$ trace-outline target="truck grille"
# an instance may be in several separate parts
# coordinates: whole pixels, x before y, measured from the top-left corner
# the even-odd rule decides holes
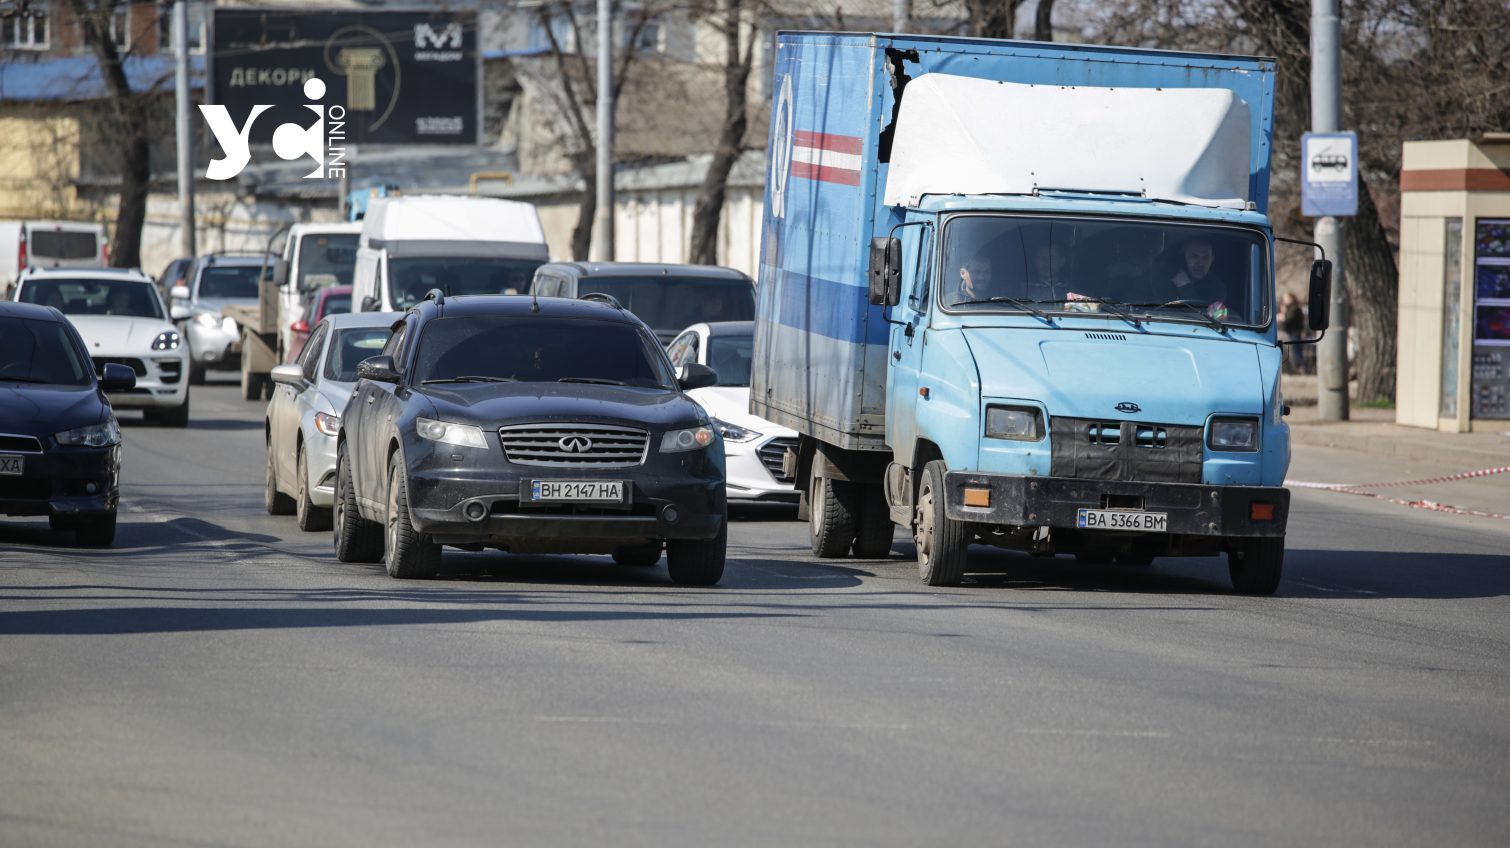
[[[136,358],[102,357],[94,357],[93,361],[97,376],[102,376],[104,364],[120,364],[131,368],[137,377],[141,378],[147,375],[146,363],[142,359]]]
[[[23,435],[0,434],[0,451],[31,453],[41,453],[42,450],[40,440],[33,436]]]
[[[1203,448],[1201,427],[1055,417],[1051,424],[1052,451],[1051,472],[1054,476],[1099,480],[1176,483],[1201,483]]]
[[[613,425],[582,423],[510,425],[499,429],[499,437],[507,459],[512,463],[530,466],[611,468],[643,464],[647,452],[649,433],[642,429]]]
[[[759,449],[758,453],[761,461],[776,481],[782,483],[794,483],[794,478],[783,473],[784,459],[786,451],[790,448],[795,449],[797,443],[795,439],[785,438],[778,438],[768,442]]]

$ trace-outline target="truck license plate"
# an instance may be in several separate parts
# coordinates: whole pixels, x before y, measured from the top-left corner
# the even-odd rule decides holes
[[[602,503],[619,504],[624,502],[625,482],[620,480],[598,480],[582,481],[560,480],[530,480],[529,501],[539,503]]]
[[[17,476],[22,475],[24,470],[24,457],[20,455],[0,454],[0,475]]]
[[[1078,509],[1077,528],[1153,532],[1167,532],[1167,513],[1158,513],[1127,510]]]

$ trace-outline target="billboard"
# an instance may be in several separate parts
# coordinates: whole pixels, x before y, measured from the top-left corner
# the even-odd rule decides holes
[[[480,133],[480,65],[475,11],[302,11],[279,9],[215,9],[212,25],[211,87],[209,103],[223,106],[236,127],[249,126],[249,144],[272,144],[275,129],[287,123],[309,124],[311,105],[324,106],[326,116],[341,116],[345,144],[477,144]],[[305,85],[310,78],[320,79],[324,87]],[[310,92],[322,92],[318,102],[311,103]]]

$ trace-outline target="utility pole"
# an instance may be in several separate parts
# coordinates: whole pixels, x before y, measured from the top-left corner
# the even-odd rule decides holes
[[[896,33],[903,33],[909,31],[911,27],[910,20],[911,0],[892,0],[891,6],[892,12],[891,30]]]
[[[1349,366],[1347,360],[1348,314],[1344,270],[1344,243],[1341,218],[1326,215],[1315,220],[1314,238],[1333,264],[1332,291],[1330,309],[1331,327],[1318,344],[1317,358],[1318,394],[1318,417],[1325,421],[1349,420]],[[1338,132],[1341,124],[1340,25],[1338,15],[1338,0],[1312,0],[1311,38],[1311,101],[1312,132]]]
[[[171,30],[175,62],[177,177],[179,199],[182,255],[193,256],[197,254],[195,224],[193,150],[190,126],[191,96],[189,72],[187,3],[183,0],[175,0]]]
[[[598,222],[595,254],[598,261],[614,261],[614,244],[615,192],[613,166],[614,133],[613,118],[612,37],[613,33],[611,0],[597,0],[598,29],[597,110],[596,181],[596,211]]]

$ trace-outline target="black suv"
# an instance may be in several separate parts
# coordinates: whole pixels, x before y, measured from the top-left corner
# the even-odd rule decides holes
[[[441,545],[526,553],[611,553],[620,564],[655,565],[664,544],[670,577],[678,583],[711,584],[722,578],[727,538],[724,453],[720,437],[704,410],[682,392],[714,382],[714,373],[703,367],[678,379],[662,348],[646,325],[613,302],[507,296],[445,297],[434,292],[406,312],[380,356],[363,361],[338,434],[334,542],[341,562],[385,561],[391,577],[431,577],[439,570]]]

